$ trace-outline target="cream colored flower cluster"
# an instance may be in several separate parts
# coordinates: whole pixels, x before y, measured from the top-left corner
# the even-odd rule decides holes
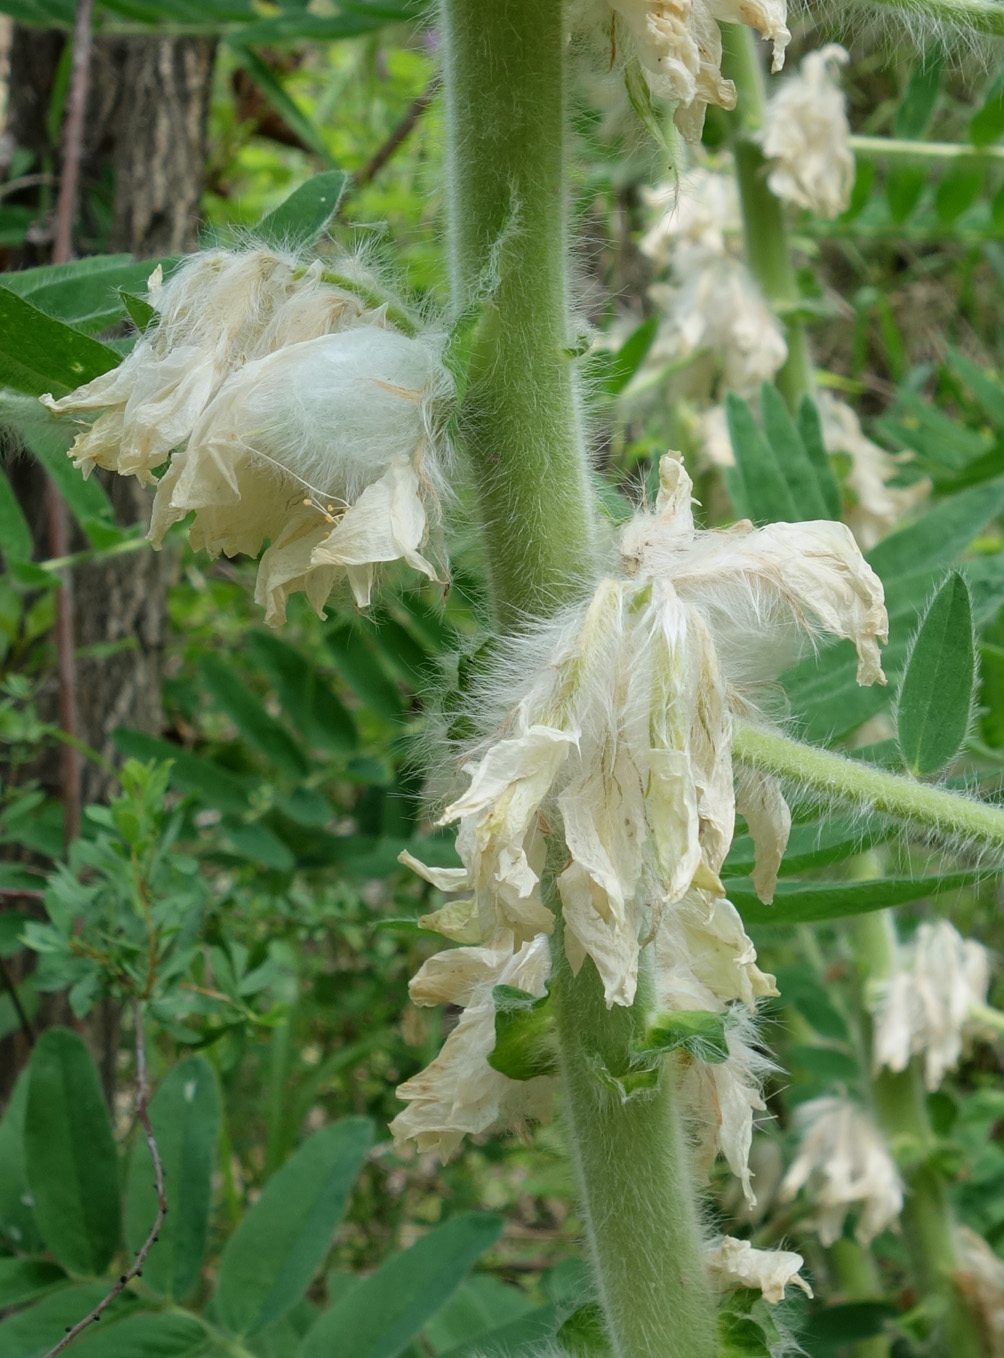
[[[799,1106],[794,1117],[801,1134],[800,1151],[781,1184],[781,1198],[792,1199],[805,1188],[817,1209],[812,1222],[824,1246],[831,1246],[841,1235],[848,1210],[860,1206],[854,1237],[866,1247],[876,1235],[896,1222],[903,1208],[903,1184],[882,1133],[866,1111],[842,1097],[820,1097]]]
[[[689,141],[699,141],[708,104],[730,109],[736,105],[736,86],[722,75],[722,40],[719,23],[749,24],[773,43],[773,71],[781,70],[791,34],[786,26],[786,0],[610,0],[611,7],[624,25],[632,41],[646,80],[654,94],[677,104],[673,119],[681,132]]]
[[[986,1004],[990,978],[988,954],[981,944],[963,938],[947,920],[931,924],[921,924],[908,944],[901,948],[893,973],[877,986],[871,1000],[874,1025],[873,1051],[876,1068],[886,1067],[895,1072],[905,1070],[914,1055],[923,1058],[927,1088],[936,1091],[947,1072],[958,1064],[972,1011]]]
[[[648,357],[649,366],[671,363],[706,351],[720,373],[723,386],[742,395],[754,394],[763,380],[771,380],[788,357],[783,331],[743,259],[739,202],[733,175],[696,166],[681,177],[678,184],[655,189],[648,197],[649,204],[661,210],[661,216],[641,241],[641,251],[658,264],[670,269],[671,281],[652,284],[648,293],[664,318]]]
[[[764,1109],[760,1081],[771,1063],[756,1045],[753,1018],[758,997],[777,994],[719,877],[740,811],[756,844],[755,886],[766,901],[772,897],[791,821],[778,783],[759,774],[734,778],[731,751],[732,718],[759,719],[752,705],[752,687],[774,673],[799,636],[818,629],[855,641],[861,683],[883,681],[877,645],[887,634],[881,587],[843,525],[822,522],[700,531],[694,527],[691,482],[679,460],[666,456],[656,510],[637,514],[620,537],[621,572],[600,582],[588,600],[541,627],[500,661],[478,703],[497,712],[497,726],[464,766],[467,786],[442,814],[440,824],[456,823],[460,869],[429,869],[406,854],[402,860],[454,899],[421,923],[464,945],[433,956],[411,984],[416,1003],[458,1003],[464,1011],[436,1062],[398,1090],[409,1106],[392,1124],[396,1136],[448,1155],[465,1132],[484,1130],[498,1120],[540,1117],[554,1082],[547,1076],[515,1081],[487,1064],[494,1041],[493,987],[513,984],[535,997],[546,994],[553,909],[561,910],[565,953],[573,972],[595,966],[608,1006],[633,1004],[645,945],[654,974],[654,1015],[695,1011],[724,1016],[727,1058],[681,1060],[677,1080],[700,1167],[722,1154],[752,1200],[748,1161],[755,1112]],[[555,870],[553,898],[544,884],[546,862]]]
[[[401,559],[430,578],[439,578],[442,569],[423,554],[439,506],[442,411],[451,387],[434,343],[402,334],[388,319],[385,307],[366,306],[350,289],[327,283],[320,261],[307,268],[267,249],[209,251],[190,257],[165,284],[157,271],[149,283],[155,320],[120,366],[61,399],[41,398],[56,416],[102,412],[77,435],[71,454],[86,477],[95,465],[156,484],[150,535],[157,547],[172,524],[194,511],[190,542],[214,555],[255,554],[269,541],[260,565],[256,597],[271,625],[283,622],[290,593],[303,590],[318,613],[338,580],[346,578],[360,607],[368,604],[377,563]],[[158,481],[153,472],[170,462]]]
[[[844,96],[839,83],[839,72],[849,59],[848,51],[834,43],[805,55],[796,74],[784,80],[768,102],[760,141],[769,165],[768,185],[776,196],[823,217],[834,218],[847,207],[855,178],[855,162],[850,146],[850,128],[846,117]]]

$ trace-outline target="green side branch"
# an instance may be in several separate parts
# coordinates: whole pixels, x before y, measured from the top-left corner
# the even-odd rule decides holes
[[[939,839],[959,842],[971,852],[1004,853],[1004,809],[947,791],[932,785],[790,739],[782,735],[739,724],[733,732],[733,755],[737,762],[801,787],[828,800],[840,802],[887,817],[917,831]]]

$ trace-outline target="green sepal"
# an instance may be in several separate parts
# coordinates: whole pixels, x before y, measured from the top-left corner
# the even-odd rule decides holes
[[[668,1011],[655,1017],[647,1026],[643,1046],[636,1047],[637,1055],[646,1057],[651,1053],[661,1055],[671,1051],[683,1049],[693,1057],[711,1064],[719,1064],[727,1060],[729,1055],[726,1037],[728,1012],[696,1011]]]
[[[574,1358],[610,1358],[613,1352],[605,1327],[602,1308],[598,1303],[588,1303],[577,1308],[561,1325],[555,1337],[562,1350]]]
[[[145,332],[157,315],[156,309],[145,299],[120,287],[118,293],[124,307],[133,323],[141,333]]]
[[[549,991],[539,998],[509,985],[498,985],[492,990],[495,1009],[495,1047],[488,1057],[488,1063],[494,1069],[509,1078],[522,1081],[542,1076],[554,1076],[558,1074],[553,1008]]]

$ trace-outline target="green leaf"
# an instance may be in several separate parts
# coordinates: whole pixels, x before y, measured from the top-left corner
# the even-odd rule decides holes
[[[895,134],[897,138],[911,140],[921,137],[933,113],[940,86],[945,54],[940,49],[922,55],[912,70],[904,95],[896,112],[895,123]]]
[[[972,611],[968,587],[959,572],[952,572],[931,602],[922,621],[903,676],[897,704],[897,736],[905,765],[917,777],[939,772],[958,754],[966,735],[971,717],[976,672]]]
[[[589,1303],[580,1307],[568,1317],[557,1332],[556,1338],[566,1352],[574,1358],[610,1358],[613,1352],[606,1330],[602,1309],[597,1303]]]
[[[30,1073],[26,1068],[17,1080],[0,1123],[0,1239],[18,1251],[38,1251],[44,1246],[34,1213],[25,1164],[24,1137],[24,1123]]]
[[[882,1333],[897,1319],[897,1309],[894,1304],[880,1301],[867,1301],[825,1306],[809,1314],[798,1337],[807,1347],[806,1351],[821,1358]]]
[[[0,912],[0,957],[10,957],[21,951],[24,946],[20,939],[20,935],[32,917],[26,914],[10,911]]]
[[[22,1258],[0,1258],[0,1310],[24,1304],[68,1282],[67,1274],[56,1264],[42,1259]]]
[[[123,317],[125,310],[123,292],[145,290],[150,275],[158,264],[166,271],[176,261],[172,258],[136,261],[128,254],[98,256],[5,274],[3,285],[46,313],[68,324],[92,333],[105,328]]]
[[[773,1358],[767,1336],[762,1328],[752,1317],[737,1314],[733,1311],[722,1310],[716,1318],[716,1358]]]
[[[280,838],[261,822],[227,824],[224,829],[226,837],[239,857],[258,864],[271,870],[288,874],[296,868],[296,856]]]
[[[67,1269],[78,1274],[100,1274],[108,1267],[120,1241],[120,1212],[117,1153],[97,1070],[82,1038],[67,1029],[55,1028],[41,1034],[32,1055],[24,1131],[27,1177],[34,1200],[36,1220],[50,1250]]]
[[[807,394],[799,404],[797,415],[797,429],[808,458],[814,469],[825,509],[824,518],[840,519],[842,506],[840,489],[829,459],[823,438],[822,427],[817,407]]]
[[[331,169],[335,169],[335,162],[319,131],[291,97],[267,63],[251,48],[232,43],[231,48],[237,63],[248,73],[268,102],[305,147]],[[313,234],[302,241],[307,245],[320,231],[337,208],[337,198],[334,207],[320,222]],[[342,184],[338,186],[338,197],[343,190],[346,176],[342,176]],[[293,199],[288,199],[276,212],[281,212]]]
[[[51,317],[4,286],[0,286],[0,384],[35,397],[48,393],[60,396],[117,366],[121,358],[116,351]]]
[[[155,308],[144,298],[123,288],[118,289],[123,307],[136,327],[141,333],[145,332],[157,314]]]
[[[196,1287],[206,1246],[212,1191],[211,1181],[220,1116],[218,1094],[213,1070],[202,1057],[184,1060],[169,1071],[150,1103],[149,1113],[165,1175],[165,1186],[169,1210],[144,1266],[144,1284],[154,1292],[179,1301]],[[152,1162],[145,1137],[138,1137],[131,1157],[126,1206],[126,1237],[129,1248],[136,1252],[146,1239],[158,1211]]]
[[[13,564],[30,562],[33,552],[33,545],[31,531],[18,501],[2,468],[0,468],[0,551],[3,555],[5,566],[9,569]]]
[[[962,167],[945,175],[939,182],[935,195],[935,207],[939,223],[945,227],[949,227],[966,211],[970,208],[979,195],[985,176],[985,169],[981,166],[975,167]]]
[[[394,1256],[326,1311],[306,1336],[298,1358],[328,1358],[336,1350],[357,1358],[395,1358],[454,1292],[478,1257],[496,1241],[504,1225],[502,1218],[494,1214],[463,1213],[432,1230],[409,1249]]]
[[[155,760],[170,760],[172,765],[169,775],[170,785],[183,791],[194,793],[204,804],[238,816],[246,814],[252,792],[257,785],[256,781],[240,777],[212,760],[194,755],[169,741],[141,732],[118,728],[111,734],[115,745],[124,755],[144,761]]]
[[[985,147],[995,143],[1004,132],[1004,75],[1001,75],[994,83],[985,101],[969,122],[967,132],[970,142],[977,147]]]
[[[602,350],[592,355],[586,360],[583,377],[583,384],[587,392],[598,390],[609,397],[617,396],[624,390],[641,367],[653,344],[658,328],[659,317],[653,315],[641,323],[624,342],[616,353]]]
[[[208,1338],[207,1332],[195,1316],[157,1313],[130,1315],[109,1325],[104,1319],[82,1334],[73,1344],[74,1358],[186,1358],[204,1353]]]
[[[234,723],[245,738],[280,770],[297,778],[306,777],[310,762],[283,725],[268,713],[264,706],[238,676],[235,669],[214,655],[205,654],[199,658],[199,670],[206,689],[213,701]]]
[[[271,1179],[226,1246],[220,1266],[216,1306],[221,1320],[234,1334],[253,1334],[278,1320],[302,1297],[327,1253],[350,1192],[373,1137],[372,1124],[364,1118],[347,1118],[318,1132],[308,1139]]]
[[[922,195],[929,182],[927,169],[903,165],[892,167],[887,171],[885,181],[885,195],[892,221],[897,224],[904,223],[917,206]]]
[[[524,1315],[483,1332],[474,1338],[466,1340],[438,1354],[436,1358],[527,1358],[538,1351],[547,1353],[567,1308],[552,1303],[533,1308]]]
[[[454,1294],[422,1330],[423,1338],[437,1354],[465,1343],[472,1343],[487,1332],[520,1319],[537,1308],[525,1292],[487,1275],[475,1275],[460,1285]],[[329,1300],[334,1301],[329,1286]]]
[[[554,1030],[554,1016],[549,994],[537,997],[509,985],[498,985],[492,990],[495,1009],[495,1045],[488,1057],[488,1064],[497,1071],[515,1080],[527,1080],[540,1076],[558,1074]]]
[[[707,1011],[687,1010],[660,1013],[647,1024],[642,1047],[638,1051],[647,1054],[653,1052],[663,1053],[680,1049],[686,1050],[695,1058],[714,1064],[721,1063],[729,1057],[726,1036],[726,1014]]]
[[[761,409],[764,433],[779,469],[788,487],[798,519],[815,520],[829,517],[827,501],[818,468],[813,462],[804,444],[799,430],[792,420],[785,401],[778,390],[767,382],[761,384]],[[831,482],[833,477],[826,460],[826,467]]]
[[[62,427],[49,431],[25,434],[25,440],[31,452],[42,465],[55,484],[71,513],[88,538],[92,546],[100,550],[122,540],[124,533],[115,526],[115,519],[110,500],[97,478],[84,479],[68,457],[66,439]],[[66,435],[73,431],[67,427]]]
[[[1004,429],[1004,388],[998,378],[990,376],[953,346],[947,346],[945,354],[947,364],[959,376],[969,389],[989,421],[998,429]]]
[[[256,631],[247,636],[247,649],[254,663],[263,670],[274,688],[284,712],[308,745],[316,746],[336,754],[352,753],[358,747],[358,734],[353,717],[334,691],[331,680],[303,654],[285,641],[270,633]]]
[[[396,725],[404,716],[404,702],[401,692],[389,677],[372,649],[372,645],[358,628],[348,623],[339,623],[326,633],[325,642],[338,671],[363,704],[373,713]]]
[[[65,1332],[90,1312],[101,1301],[108,1291],[108,1284],[100,1283],[64,1288],[37,1302],[32,1306],[0,1322],[0,1353],[5,1358],[41,1358],[64,1337]],[[107,1325],[107,1319],[98,1324]]]
[[[736,461],[736,480],[741,493],[732,495],[738,510],[760,524],[776,521],[795,522],[800,518],[792,493],[769,445],[757,426],[748,404],[730,391],[726,397],[725,408],[730,437]]]
[[[779,882],[772,905],[760,903],[751,882],[730,881],[727,894],[747,924],[785,925],[839,918],[903,904],[972,885],[982,876],[978,868],[920,878],[893,877],[862,882]]]
[[[816,870],[836,862],[841,862],[892,836],[893,828],[874,823],[863,825],[859,819],[827,816],[824,820],[793,825],[780,868],[781,877],[797,873]],[[734,838],[720,875],[726,880],[739,876],[749,876],[756,860],[752,838],[746,833]]]
[[[316,240],[336,212],[347,181],[347,175],[339,170],[330,170],[314,176],[298,188],[277,208],[262,219],[253,230],[256,237],[273,246],[294,250],[306,248]]]

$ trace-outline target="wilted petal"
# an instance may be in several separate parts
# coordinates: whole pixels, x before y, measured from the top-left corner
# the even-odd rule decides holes
[[[752,1010],[758,998],[777,995],[773,976],[762,972],[756,964],[757,953],[734,906],[723,896],[696,889],[675,905],[662,911],[656,939],[656,997],[660,1007],[671,1009],[703,1008],[716,1009],[737,999]],[[701,995],[697,1002],[688,1002],[687,995]]]
[[[903,1207],[903,1184],[883,1136],[868,1114],[846,1099],[833,1097],[812,1100],[799,1106],[794,1117],[803,1134],[798,1154],[781,1185],[782,1198],[790,1199],[805,1187],[817,1209],[812,1220],[823,1244],[829,1247],[841,1236],[847,1211],[858,1205],[861,1210],[854,1236],[866,1248],[874,1237],[896,1221]]]
[[[832,43],[803,57],[797,74],[784,81],[768,103],[761,138],[764,154],[769,163],[768,185],[776,195],[827,218],[835,217],[847,207],[855,175],[855,161],[849,145],[850,130],[845,111],[845,101],[839,83],[839,70],[850,58],[841,46]]]
[[[778,872],[787,844],[791,826],[791,814],[777,779],[751,769],[744,769],[737,779],[736,794],[736,809],[745,819],[754,844],[755,862],[751,877],[758,895],[765,904],[772,902],[777,883]]]
[[[784,1299],[785,1288],[792,1283],[812,1298],[812,1289],[798,1274],[804,1263],[803,1257],[794,1252],[775,1250],[758,1250],[748,1241],[726,1236],[707,1252],[706,1258],[713,1282],[719,1289],[752,1288],[760,1290],[768,1303],[777,1304]]]
[[[453,949],[428,959],[410,985],[413,1001],[427,1006],[443,1002],[465,1005],[464,1012],[433,1063],[398,1089],[398,1096],[410,1105],[390,1125],[397,1143],[413,1138],[421,1151],[437,1150],[444,1159],[457,1148],[465,1134],[480,1132],[501,1121],[512,1124],[549,1116],[554,1081],[546,1076],[517,1082],[492,1069],[486,1061],[495,1045],[495,1010],[492,991],[496,985],[511,985],[536,996],[544,995],[550,964],[547,938],[539,936],[513,952],[513,935],[502,933],[491,947]]]

